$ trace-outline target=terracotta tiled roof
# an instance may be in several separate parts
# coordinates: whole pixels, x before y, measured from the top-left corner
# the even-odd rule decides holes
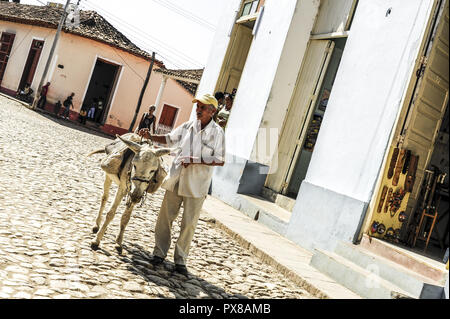
[[[64,26],[62,31],[102,42],[148,60],[151,60],[151,54],[141,49],[134,44],[124,35],[120,32],[105,19],[95,11],[84,11],[80,10],[80,25],[76,27],[70,27]],[[54,7],[29,5],[0,1],[0,20],[9,21],[19,23],[39,26],[56,29],[62,14],[63,9]],[[163,63],[157,60],[156,64],[163,67]]]
[[[197,81],[199,82],[201,78],[203,73],[203,69],[191,69],[179,70],[160,68],[162,69],[156,69],[155,72],[162,73],[171,76],[186,78],[192,80]],[[175,80],[184,87],[188,92],[194,96],[196,92],[198,85],[197,83],[188,82],[180,80]]]

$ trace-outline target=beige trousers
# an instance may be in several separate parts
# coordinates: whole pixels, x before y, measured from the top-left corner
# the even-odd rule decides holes
[[[166,190],[165,194],[158,217],[155,229],[155,248],[152,254],[165,259],[171,243],[171,230],[173,222],[176,218],[178,216],[181,205],[183,202],[184,210],[182,218],[180,234],[175,246],[174,259],[175,264],[186,265],[186,261],[199,217],[202,206],[206,196],[200,198],[184,197],[178,195],[178,183],[174,188],[173,192]]]

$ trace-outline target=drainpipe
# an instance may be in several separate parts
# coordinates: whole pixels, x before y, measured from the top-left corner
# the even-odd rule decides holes
[[[156,108],[155,112],[156,114],[156,110],[158,110],[165,87],[168,79],[169,78],[165,75],[163,75],[163,77],[158,93],[155,103]]]

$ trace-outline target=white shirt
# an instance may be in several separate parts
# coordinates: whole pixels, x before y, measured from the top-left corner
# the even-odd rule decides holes
[[[174,159],[168,175],[162,185],[165,190],[173,191],[177,182],[179,182],[178,195],[185,197],[194,197],[199,198],[207,195],[211,180],[214,167],[202,164],[194,164],[184,168],[181,163],[184,157],[193,156],[200,162],[200,159],[208,163],[213,162],[224,162],[225,156],[225,138],[223,129],[216,123],[212,119],[202,131],[201,127],[201,123],[198,119],[184,123],[166,136],[166,141],[169,147],[180,147]]]

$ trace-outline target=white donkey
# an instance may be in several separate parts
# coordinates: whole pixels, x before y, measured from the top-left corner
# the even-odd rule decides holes
[[[173,150],[167,148],[155,149],[148,144],[140,144],[124,138],[126,136],[135,140],[140,139],[136,134],[128,133],[121,137],[116,135],[120,140],[108,145],[103,149],[92,152],[87,156],[99,153],[106,153],[107,157],[102,160],[101,166],[105,173],[104,190],[99,211],[93,231],[96,235],[96,239],[92,241],[91,248],[97,250],[108,225],[112,220],[121,201],[125,195],[129,195],[126,204],[126,208],[122,216],[120,226],[120,230],[116,240],[116,249],[120,254],[122,251],[122,244],[124,231],[129,221],[134,205],[142,199],[146,192],[153,193],[158,189],[166,175],[165,171],[161,165],[161,156],[169,153]],[[119,186],[113,203],[101,228],[100,225],[104,208],[109,196],[109,191],[113,181]],[[124,156],[126,147],[131,150],[130,154]],[[125,145],[119,142],[122,141]]]

